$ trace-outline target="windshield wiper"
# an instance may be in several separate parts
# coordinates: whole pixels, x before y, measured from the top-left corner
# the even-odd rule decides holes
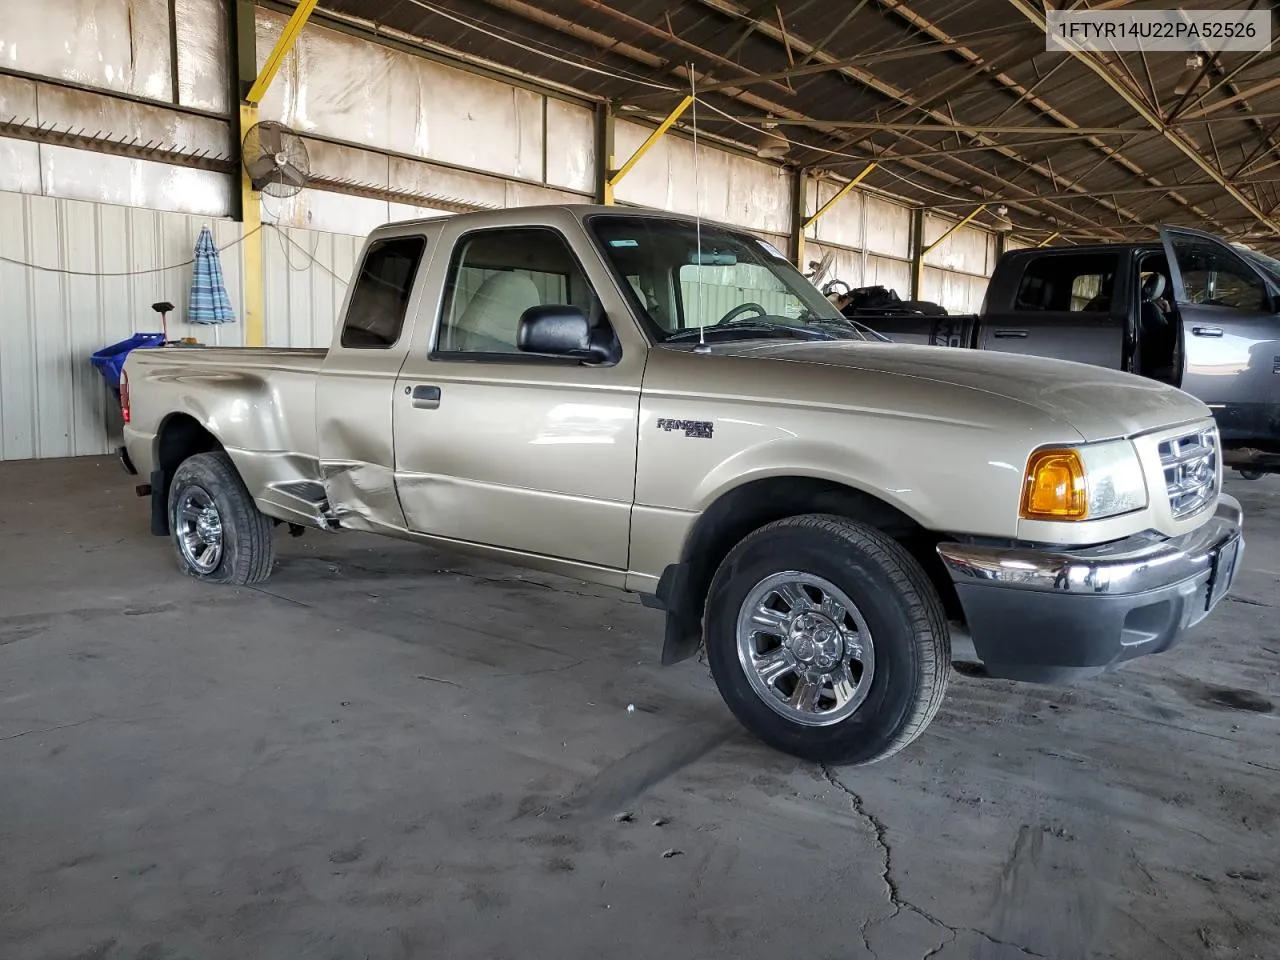
[[[890,338],[859,322],[848,318],[839,320],[827,318],[812,317],[804,321],[809,324],[833,326],[856,332],[862,340],[873,338],[882,342],[893,342]]]
[[[710,325],[704,328],[693,327],[668,335],[663,342],[669,343],[701,338],[703,335],[732,330],[749,334],[762,332],[786,334],[798,339],[811,340],[835,340],[839,338],[824,331],[809,329],[779,322],[752,319],[739,322],[735,321],[725,324]]]

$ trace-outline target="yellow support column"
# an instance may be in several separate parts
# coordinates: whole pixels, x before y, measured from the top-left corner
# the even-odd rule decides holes
[[[240,174],[242,231],[241,256],[243,268],[244,328],[246,346],[264,346],[265,339],[261,205],[260,193],[256,191],[242,163]],[[242,143],[251,128],[258,122],[259,112],[258,106],[297,40],[319,0],[300,0],[239,108],[239,134]]]
[[[260,193],[253,188],[252,182],[242,163],[240,172],[242,235],[241,249],[245,346],[265,346],[263,270]],[[258,108],[256,104],[242,103],[239,110],[241,143],[247,133],[258,120]]]

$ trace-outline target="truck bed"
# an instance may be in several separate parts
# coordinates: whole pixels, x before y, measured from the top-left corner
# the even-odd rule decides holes
[[[860,312],[851,318],[890,338],[895,342],[921,345],[975,348],[979,321],[978,315],[937,315],[894,313],[877,314]]]
[[[165,347],[133,351],[125,365],[132,400],[131,421],[125,428],[129,449],[153,450],[162,424],[174,416],[188,415],[198,424],[235,424],[233,429],[218,431],[224,437],[234,437],[235,446],[224,447],[250,489],[259,491],[259,507],[273,515],[291,516],[299,512],[298,500],[313,501],[321,480],[316,424],[316,380],[328,352],[323,349]],[[134,459],[139,470],[148,473],[157,467],[154,455],[149,463],[144,456]]]

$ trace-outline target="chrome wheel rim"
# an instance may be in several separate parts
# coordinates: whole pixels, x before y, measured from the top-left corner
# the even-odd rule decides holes
[[[874,649],[871,633],[860,611],[847,594],[829,581],[812,574],[789,570],[766,577],[750,590],[740,608],[737,624],[738,659],[754,692],[776,713],[795,723],[807,726],[825,726],[841,722],[855,713],[867,697],[874,674]]]
[[[177,506],[176,517],[178,544],[184,559],[194,570],[202,574],[211,573],[218,565],[223,555],[223,528],[220,516],[212,496],[200,486],[191,486],[184,491]]]

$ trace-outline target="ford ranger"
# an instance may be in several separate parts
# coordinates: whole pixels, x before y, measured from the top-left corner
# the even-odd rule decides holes
[[[274,526],[363,531],[418,541],[629,590],[665,612],[664,663],[705,651],[718,688],[738,720],[765,742],[803,758],[868,763],[898,751],[925,730],[942,701],[953,656],[978,661],[990,675],[1032,681],[1067,680],[1170,647],[1228,591],[1242,550],[1240,505],[1222,492],[1219,432],[1206,405],[1178,389],[1118,371],[1047,359],[886,343],[858,331],[769,244],[745,233],[668,214],[608,207],[522,208],[387,225],[368,237],[329,350],[153,348],[130,354],[122,379],[126,466],[145,476],[154,534],[170,536],[180,569],[203,581],[249,585],[272,572]]]

